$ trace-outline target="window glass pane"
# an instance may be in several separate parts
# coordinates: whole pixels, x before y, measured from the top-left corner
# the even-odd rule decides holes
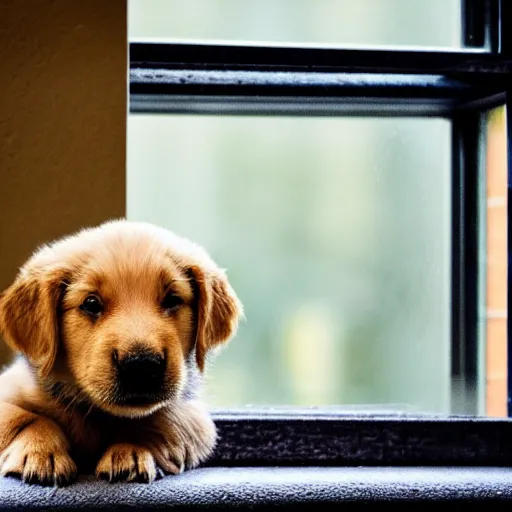
[[[168,40],[178,39],[316,44],[366,45],[398,45],[461,48],[461,0],[253,0],[129,0],[129,38],[162,38]]]
[[[128,123],[128,218],[155,222],[201,243],[224,268],[244,304],[247,318],[234,341],[217,357],[208,378],[207,399],[214,406],[275,405],[386,405],[402,409],[445,413],[450,411],[451,122],[441,119],[172,116],[131,115]]]

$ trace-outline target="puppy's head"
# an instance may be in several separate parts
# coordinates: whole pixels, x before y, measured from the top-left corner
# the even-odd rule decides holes
[[[191,360],[198,371],[203,372],[207,353],[229,340],[236,329],[243,308],[223,273],[202,248],[163,229],[148,224],[122,221],[109,222],[93,229],[89,229],[45,247],[34,254],[22,268],[14,283],[0,297],[0,331],[9,346],[24,354],[40,378],[47,382],[62,382],[73,386],[96,406],[111,414],[134,417],[146,415],[178,398],[185,388],[191,373]]]

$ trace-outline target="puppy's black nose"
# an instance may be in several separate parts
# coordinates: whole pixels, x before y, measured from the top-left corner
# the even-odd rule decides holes
[[[118,374],[123,394],[141,396],[155,394],[161,392],[164,378],[165,364],[165,360],[161,355],[144,352],[129,355],[116,361],[118,369]]]

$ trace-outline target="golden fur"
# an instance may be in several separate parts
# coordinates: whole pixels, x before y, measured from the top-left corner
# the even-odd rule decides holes
[[[242,307],[225,275],[202,248],[161,228],[149,224],[118,220],[88,229],[39,249],[21,269],[13,284],[0,295],[0,331],[6,343],[21,356],[0,375],[0,474],[15,476],[29,482],[59,486],[72,481],[79,469],[94,469],[98,477],[113,481],[152,481],[160,471],[175,474],[196,466],[210,455],[215,445],[216,434],[213,422],[197,397],[196,385],[203,371],[207,354],[227,341],[235,332]],[[122,395],[118,379],[119,366],[129,355],[149,352],[163,362],[162,385],[155,399],[132,403]],[[91,301],[102,311],[91,316]]]

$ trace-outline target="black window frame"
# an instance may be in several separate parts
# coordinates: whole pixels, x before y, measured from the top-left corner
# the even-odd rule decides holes
[[[305,48],[239,45],[130,42],[130,113],[172,114],[302,115],[433,116],[452,119],[453,170],[452,227],[452,377],[464,383],[467,408],[450,417],[368,414],[299,410],[284,412],[265,410],[246,412],[226,411],[214,415],[221,435],[219,446],[209,466],[366,465],[452,465],[507,466],[512,458],[512,420],[475,417],[478,346],[477,313],[479,250],[479,143],[482,128],[481,113],[509,102],[512,86],[512,4],[504,0],[463,0],[463,49],[459,51]],[[512,198],[512,153],[508,151],[508,248],[511,242]],[[512,371],[508,369],[508,412],[512,416]],[[507,108],[507,124],[509,149],[512,126],[511,108]],[[508,312],[510,316],[512,276],[508,271]],[[512,349],[512,334],[508,328],[507,334],[509,354]]]

